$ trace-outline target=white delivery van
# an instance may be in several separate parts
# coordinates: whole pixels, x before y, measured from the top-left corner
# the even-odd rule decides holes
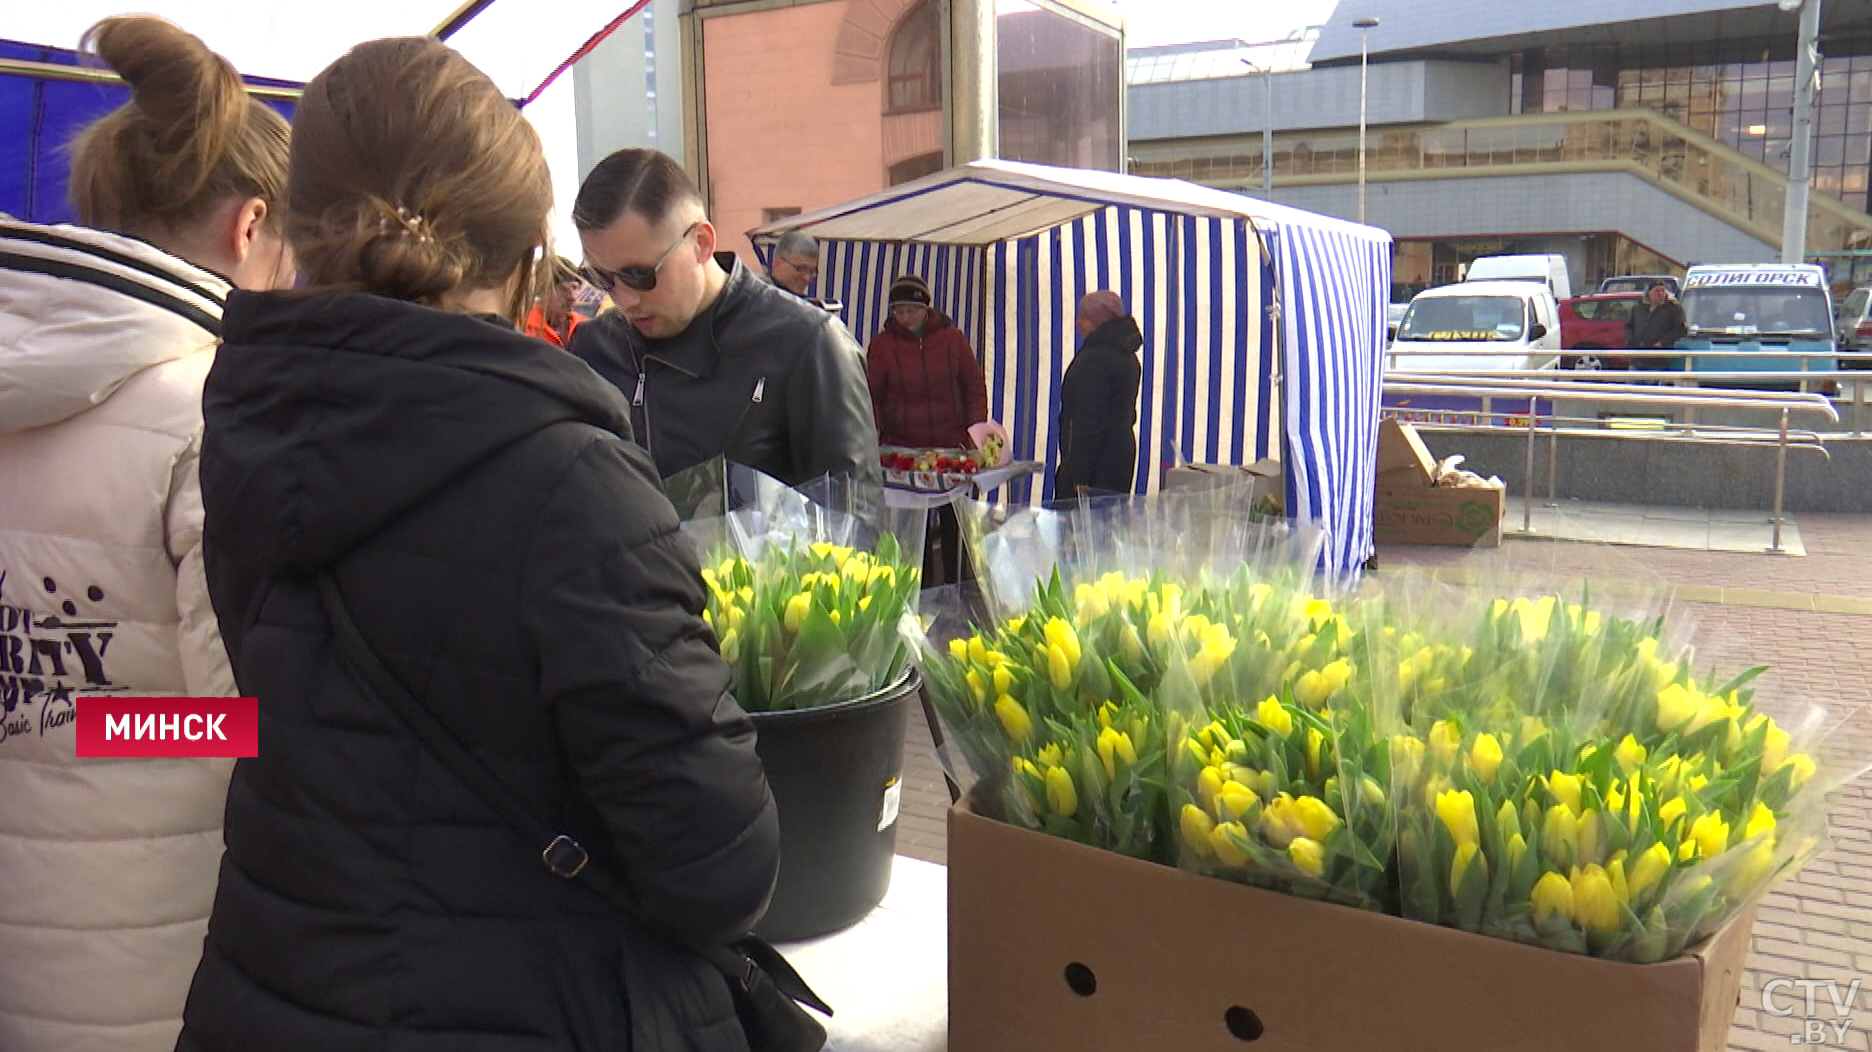
[[[1557,302],[1545,284],[1514,280],[1496,281],[1467,281],[1424,290],[1411,301],[1387,355],[1387,369],[1394,372],[1481,372],[1551,368],[1556,364],[1561,346]]]
[[[1497,281],[1501,280],[1537,282],[1546,285],[1556,301],[1568,299],[1573,295],[1565,256],[1557,254],[1542,255],[1509,255],[1480,257],[1472,262],[1465,273],[1465,281]]]

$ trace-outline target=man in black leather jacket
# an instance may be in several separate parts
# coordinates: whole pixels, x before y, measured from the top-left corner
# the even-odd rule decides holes
[[[632,429],[665,478],[721,455],[795,485],[824,476],[878,473],[877,440],[862,350],[837,318],[751,273],[732,253],[716,253],[717,236],[694,185],[673,159],[654,150],[616,151],[597,165],[581,187],[573,214],[585,252],[587,280],[608,291],[618,309],[578,328],[569,349],[621,390],[631,403]]]

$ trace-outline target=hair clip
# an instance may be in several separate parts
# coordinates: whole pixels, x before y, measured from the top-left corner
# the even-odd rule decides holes
[[[403,228],[420,242],[429,242],[432,238],[428,226],[422,216],[409,212],[406,208],[398,207],[395,211],[396,219]]]

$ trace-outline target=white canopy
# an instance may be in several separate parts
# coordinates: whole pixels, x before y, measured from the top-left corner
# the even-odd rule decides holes
[[[243,74],[304,82],[358,42],[382,37],[430,34],[467,7],[461,0],[184,0],[150,0],[140,9],[178,23],[229,59]],[[639,4],[634,0],[555,0],[549,5],[523,0],[492,0],[448,41],[491,77],[510,98],[528,99],[592,38]],[[104,17],[140,10],[123,0],[9,0],[0,23],[0,38],[72,49],[89,26]]]
[[[1027,236],[1116,205],[1205,218],[1248,219],[1263,227],[1296,223],[1311,228],[1342,226],[1349,232],[1371,233],[1369,228],[1181,180],[1153,178],[1098,171],[1049,167],[999,160],[984,160],[956,167],[833,207],[786,218],[754,229],[749,237],[764,242],[793,229],[831,240],[919,242],[937,244],[984,245]]]

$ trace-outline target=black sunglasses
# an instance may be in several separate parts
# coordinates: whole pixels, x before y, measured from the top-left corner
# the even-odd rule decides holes
[[[619,285],[640,292],[653,291],[657,286],[660,269],[674,253],[700,225],[700,221],[690,225],[664,252],[654,264],[628,266],[613,270],[586,263],[579,268],[586,281],[608,293]]]

